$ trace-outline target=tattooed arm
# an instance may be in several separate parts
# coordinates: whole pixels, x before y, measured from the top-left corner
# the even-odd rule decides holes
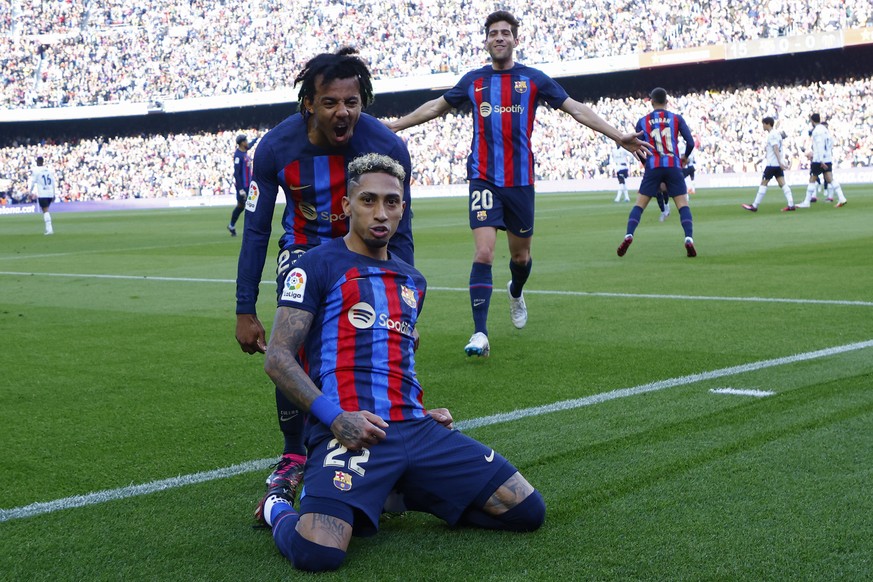
[[[310,411],[312,404],[322,394],[296,360],[296,356],[311,328],[314,317],[312,313],[302,309],[280,306],[277,310],[269,344],[266,351],[265,370],[276,386],[289,400],[305,411]],[[374,445],[386,437],[383,429],[388,426],[380,416],[368,411],[343,411],[331,424],[330,429],[342,445],[351,450],[356,450]]]

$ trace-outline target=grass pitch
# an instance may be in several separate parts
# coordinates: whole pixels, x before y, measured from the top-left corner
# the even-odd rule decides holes
[[[779,213],[781,194],[773,189],[756,215],[741,210],[752,190],[702,190],[692,200],[698,258],[686,259],[677,212],[661,224],[654,204],[647,210],[628,254],[619,259],[614,251],[623,237],[629,205],[612,203],[612,194],[538,195],[533,274],[525,291],[531,318],[523,331],[511,327],[504,288],[509,276],[505,239],[498,236],[490,325],[491,358],[467,359],[462,349],[472,331],[467,290],[472,248],[463,199],[417,200],[414,219],[417,265],[429,280],[417,365],[429,406],[448,406],[465,431],[508,456],[543,494],[549,511],[544,529],[525,535],[448,528],[428,515],[412,514],[383,522],[379,536],[353,540],[345,566],[323,580],[667,580],[869,580],[873,569],[873,295],[873,188],[845,187],[850,205],[837,209],[823,202],[793,213]],[[55,236],[44,237],[40,216],[0,217],[0,362],[0,580],[267,580],[303,578],[276,552],[269,532],[251,529],[253,507],[263,493],[264,465],[281,452],[271,385],[262,369],[263,357],[242,354],[234,339],[234,282],[239,242],[224,231],[230,209],[54,214]],[[260,318],[269,328],[274,310],[273,284],[261,285]],[[768,397],[710,392],[717,390],[772,392]],[[263,281],[273,281],[271,249]]]

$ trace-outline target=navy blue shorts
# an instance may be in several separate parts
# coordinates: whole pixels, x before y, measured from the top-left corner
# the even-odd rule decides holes
[[[340,446],[329,429],[319,422],[307,422],[306,444],[308,453],[305,469],[305,482],[301,496],[300,514],[315,513],[330,515],[346,521],[351,517],[354,535],[372,535],[377,531],[379,519],[388,494],[395,490],[414,502],[416,509],[422,508],[452,525],[457,524],[463,512],[470,506],[482,507],[493,492],[518,470],[491,448],[456,430],[447,429],[428,416],[422,419],[389,422],[386,439],[367,449],[352,451]]]
[[[620,184],[624,184],[629,174],[629,170],[627,169],[624,169],[617,171],[616,176]]]
[[[687,190],[682,169],[678,167],[667,167],[665,168],[647,168],[644,173],[641,184],[639,188],[639,193],[645,196],[652,197],[656,197],[660,190],[660,186],[663,182],[667,188],[667,194],[671,197],[686,194]]]
[[[53,202],[53,197],[38,197],[38,203],[39,207],[43,210],[47,210]]]
[[[489,182],[482,180],[471,180],[469,186],[469,221],[471,230],[482,227],[492,227],[502,230],[506,230],[519,237],[526,238],[533,236],[535,191],[533,186],[515,187],[498,187]]]

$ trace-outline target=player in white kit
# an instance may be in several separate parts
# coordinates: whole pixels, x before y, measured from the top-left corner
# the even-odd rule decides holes
[[[795,211],[795,205],[790,187],[786,184],[783,171],[789,167],[784,158],[784,151],[782,145],[783,137],[782,132],[774,129],[775,122],[773,118],[768,116],[762,119],[762,127],[768,134],[765,150],[765,166],[761,182],[753,204],[742,204],[743,208],[752,212],[756,212],[766,193],[768,184],[772,178],[776,178],[777,183],[782,190],[788,204],[781,211]]]
[[[810,173],[805,200],[796,206],[803,208],[808,208],[815,197],[817,183],[819,175],[823,177],[825,189],[827,193],[827,200],[831,203],[835,192],[838,198],[837,209],[848,204],[840,185],[833,177],[833,141],[826,123],[822,122],[819,113],[814,113],[810,117],[813,127],[811,132],[812,142]]]
[[[56,178],[53,172],[44,165],[44,159],[41,155],[36,158],[36,167],[34,168],[28,190],[31,193],[36,192],[38,203],[42,211],[45,225],[45,235],[52,235],[53,231],[51,215],[49,211],[49,208],[55,197],[57,192],[56,187]]]

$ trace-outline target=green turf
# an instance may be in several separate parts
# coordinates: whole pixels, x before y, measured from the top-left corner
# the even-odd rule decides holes
[[[448,528],[433,517],[414,513],[383,522],[379,536],[353,540],[344,569],[324,580],[864,580],[873,570],[873,346],[824,357],[691,381],[652,392],[467,430],[509,457],[543,494],[549,510],[545,528],[529,536]],[[612,193],[538,195],[533,274],[525,291],[531,319],[523,331],[511,327],[504,288],[509,275],[505,238],[498,236],[490,327],[492,356],[486,360],[467,359],[462,349],[472,331],[467,285],[473,249],[462,198],[415,201],[416,263],[431,285],[419,329],[418,371],[430,406],[448,406],[459,422],[873,339],[873,187],[847,186],[848,207],[837,209],[823,202],[795,213],[780,213],[781,193],[773,189],[756,215],[740,209],[753,190],[701,190],[692,200],[698,258],[686,259],[677,212],[661,224],[654,206],[646,212],[627,256],[616,257],[630,205],[612,203]],[[242,354],[234,339],[234,280],[240,238],[229,238],[224,228],[230,208],[54,214],[55,236],[44,237],[40,216],[0,216],[0,447],[0,511],[162,480],[277,456],[280,446],[271,384],[262,370],[263,357]],[[251,529],[251,513],[263,490],[263,470],[159,492],[0,522],[0,580],[274,580],[300,577],[276,551],[268,531]],[[264,284],[258,308],[265,326],[272,324],[273,288]],[[710,393],[725,387],[776,392],[765,398]],[[263,280],[272,280],[272,248]]]

